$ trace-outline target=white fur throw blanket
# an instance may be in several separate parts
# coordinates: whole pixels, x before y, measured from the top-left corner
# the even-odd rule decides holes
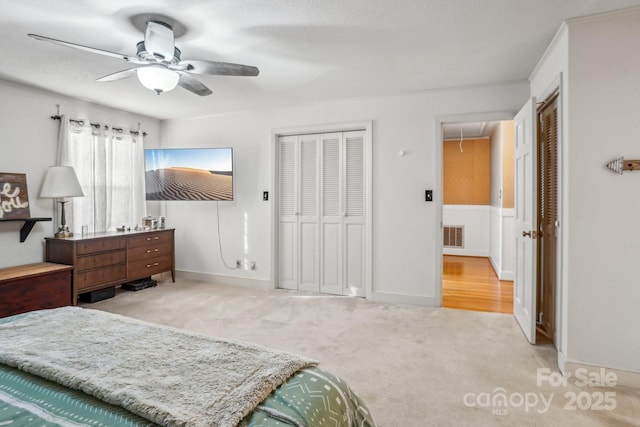
[[[7,322],[0,322],[0,362],[79,390],[165,426],[235,426],[278,386],[299,369],[317,364],[312,360],[246,343],[213,338],[95,310],[71,307],[37,311]]]

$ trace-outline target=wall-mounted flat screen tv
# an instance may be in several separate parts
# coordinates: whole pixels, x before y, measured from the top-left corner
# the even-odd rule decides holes
[[[145,149],[145,172],[146,200],[184,200],[207,201],[234,201],[233,168],[233,148],[192,148],[164,149]]]

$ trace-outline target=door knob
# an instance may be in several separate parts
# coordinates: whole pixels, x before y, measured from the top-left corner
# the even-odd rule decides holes
[[[532,237],[532,232],[530,231],[526,232],[528,231],[523,231],[522,234],[523,237]]]

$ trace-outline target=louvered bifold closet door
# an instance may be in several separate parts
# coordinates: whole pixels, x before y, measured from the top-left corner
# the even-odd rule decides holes
[[[345,191],[344,200],[343,223],[344,271],[343,275],[344,279],[343,294],[365,297],[365,198],[364,185],[365,181],[364,170],[364,130],[343,133],[344,147],[344,171],[345,181],[344,185]]]
[[[343,291],[342,266],[343,253],[342,236],[342,184],[343,180],[342,167],[342,133],[321,134],[321,218],[320,222],[321,234],[321,261],[320,292],[342,295]]]
[[[553,337],[555,332],[555,302],[557,251],[558,190],[558,99],[557,94],[544,102],[545,103],[539,112],[538,135],[539,135],[538,150],[538,225],[540,233],[538,244],[538,313],[542,312],[543,316],[538,315],[538,319],[542,318],[542,328],[548,335]]]
[[[319,140],[319,135],[304,135],[299,137],[299,150],[300,178],[299,187],[300,211],[298,227],[299,235],[299,284],[298,289],[319,292],[319,270],[318,266],[320,257],[319,250],[319,192],[318,165],[319,159],[318,150],[320,145]]]
[[[341,295],[365,296],[366,231],[365,158],[365,131],[352,131],[322,134],[287,136],[279,137],[277,150],[278,168],[278,243],[277,283],[280,288],[303,290]]]
[[[298,167],[298,136],[292,136],[279,137],[278,146],[278,203],[278,287],[288,289],[298,289]]]

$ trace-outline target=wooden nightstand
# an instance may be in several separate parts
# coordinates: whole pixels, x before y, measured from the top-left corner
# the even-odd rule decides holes
[[[72,266],[43,262],[4,268],[0,268],[0,318],[29,311],[67,306],[72,304]]]

